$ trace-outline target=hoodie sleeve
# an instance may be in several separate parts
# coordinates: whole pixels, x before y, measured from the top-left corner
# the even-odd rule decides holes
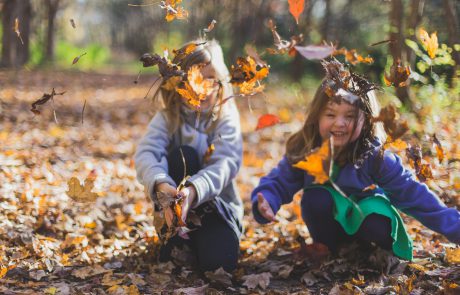
[[[460,212],[454,208],[449,208],[424,184],[417,181],[412,173],[403,167],[400,157],[390,152],[386,151],[383,156],[383,161],[373,169],[374,173],[373,178],[379,186],[383,188],[389,195],[390,200],[395,207],[410,215],[432,230],[444,235],[451,241],[460,245]]]
[[[175,187],[177,185],[168,174],[167,150],[170,140],[169,133],[167,129],[167,122],[162,112],[158,112],[153,118],[149,124],[148,129],[146,133],[139,143],[135,155],[135,166],[137,174],[137,178],[140,183],[145,186],[150,197],[154,198],[154,188],[156,184],[167,182]]]
[[[197,207],[207,201],[211,200],[220,194],[226,186],[230,184],[235,177],[241,165],[242,159],[242,137],[240,125],[239,114],[235,104],[227,102],[225,111],[222,116],[213,132],[215,135],[212,141],[214,145],[214,150],[209,159],[202,169],[197,173],[189,178],[188,182],[194,185],[197,192],[197,197],[193,207]]]
[[[257,193],[262,193],[265,199],[267,200],[275,214],[280,208],[282,204],[286,204],[291,202],[295,193],[304,187],[304,180],[305,174],[302,170],[292,167],[286,157],[284,157],[278,164],[276,168],[272,169],[269,174],[261,178],[258,186],[253,191],[251,195],[253,215],[257,222],[264,224],[269,222],[259,212],[257,207],[258,203],[257,198]]]

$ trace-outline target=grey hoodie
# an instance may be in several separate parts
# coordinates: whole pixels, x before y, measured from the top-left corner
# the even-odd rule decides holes
[[[197,196],[194,208],[210,201],[215,204],[220,214],[234,230],[239,238],[242,232],[243,205],[237,191],[234,179],[241,165],[242,159],[242,140],[238,110],[232,99],[223,105],[221,117],[219,118],[215,129],[208,134],[205,129],[213,122],[205,112],[201,114],[198,122],[196,122],[197,113],[184,106],[180,112],[184,122],[174,134],[170,134],[168,130],[168,124],[165,113],[161,111],[156,114],[149,124],[147,132],[138,144],[135,156],[135,165],[139,182],[144,185],[152,198],[156,197],[154,190],[156,184],[167,182],[175,187],[175,183],[168,174],[168,168],[167,157],[170,150],[182,145],[192,146],[198,153],[202,169],[196,174],[191,176],[188,181],[192,183],[196,189]],[[206,163],[203,162],[203,157],[211,143],[214,144],[215,149]]]

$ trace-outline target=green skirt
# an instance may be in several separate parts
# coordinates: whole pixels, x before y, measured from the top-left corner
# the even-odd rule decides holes
[[[373,195],[360,200],[353,195],[348,198],[345,197],[332,187],[327,185],[314,185],[307,187],[304,192],[311,188],[319,187],[328,190],[332,196],[335,203],[334,215],[335,219],[339,222],[348,235],[352,235],[356,233],[367,216],[374,213],[388,217],[391,221],[392,230],[391,235],[393,239],[392,249],[394,254],[399,257],[408,260],[412,260],[413,256],[413,246],[412,241],[406,231],[401,217],[394,206],[392,206],[389,200],[385,195],[377,193]]]

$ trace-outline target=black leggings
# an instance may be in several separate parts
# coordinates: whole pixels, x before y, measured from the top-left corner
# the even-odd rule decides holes
[[[173,237],[160,250],[160,261],[164,262],[171,259],[171,250],[176,246],[188,245],[196,256],[200,271],[212,271],[221,267],[228,272],[232,272],[236,268],[239,254],[239,240],[236,234],[233,230],[220,215],[215,207],[205,203],[196,208],[196,211],[202,212],[206,212],[201,219],[201,226],[194,230],[188,233],[190,239],[186,240],[178,236]],[[187,170],[185,175],[194,175],[200,170],[199,159],[197,153],[192,147],[186,146],[182,146],[171,151],[168,156],[168,164],[169,174],[178,185],[184,177],[182,154],[184,155]]]

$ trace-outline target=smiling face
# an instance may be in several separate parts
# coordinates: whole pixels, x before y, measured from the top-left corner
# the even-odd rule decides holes
[[[361,110],[354,106],[345,102],[340,103],[328,102],[324,109],[319,116],[319,132],[322,139],[325,140],[332,136],[335,148],[342,148],[350,142],[352,142],[358,138],[362,129],[364,121],[364,116]],[[358,117],[356,121],[356,116]]]

